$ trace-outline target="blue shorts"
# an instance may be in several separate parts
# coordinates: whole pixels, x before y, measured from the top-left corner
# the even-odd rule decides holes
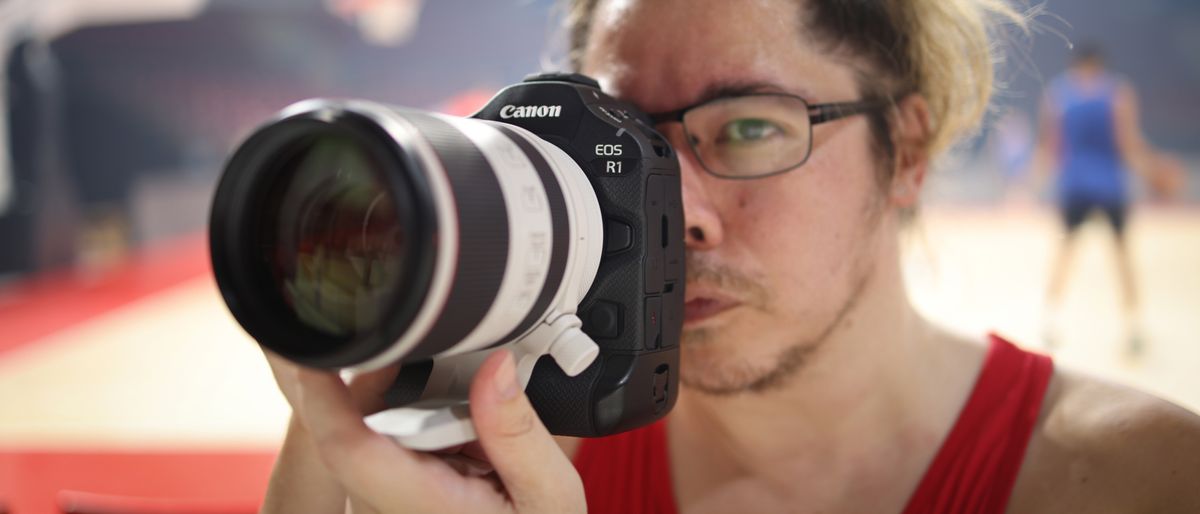
[[[1068,234],[1074,233],[1093,212],[1098,211],[1103,214],[1118,237],[1123,237],[1125,230],[1128,212],[1127,204],[1123,203],[1098,201],[1086,199],[1068,199],[1060,203],[1060,211]]]

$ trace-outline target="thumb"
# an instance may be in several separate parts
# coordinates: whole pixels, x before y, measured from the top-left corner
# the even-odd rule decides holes
[[[538,417],[516,380],[514,358],[509,350],[501,349],[489,356],[477,371],[470,390],[470,409],[479,442],[492,466],[496,471],[518,511],[523,513],[542,512],[585,512],[586,505],[581,479],[572,464],[561,450]]]

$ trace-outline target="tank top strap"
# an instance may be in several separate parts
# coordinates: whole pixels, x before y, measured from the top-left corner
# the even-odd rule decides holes
[[[1039,416],[1043,397],[1053,373],[1053,362],[1046,356],[1024,351],[997,336],[992,336],[984,365],[966,404],[905,509],[905,514],[1004,513],[1024,457],[1025,451]],[[589,511],[594,514],[618,513],[627,514],[675,514],[677,510],[671,478],[665,429],[666,419],[642,428],[608,437],[583,440],[573,461],[582,479]]]
[[[1044,395],[1053,374],[1053,363],[1049,357],[1023,350],[993,334],[984,365],[968,401],[907,505],[905,514],[976,513],[1004,513],[1024,457],[1027,446],[1038,420]]]

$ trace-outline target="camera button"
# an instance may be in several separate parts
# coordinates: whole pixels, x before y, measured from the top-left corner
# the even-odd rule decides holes
[[[610,254],[626,250],[632,247],[633,243],[632,227],[619,221],[613,220],[606,220],[604,232],[604,254]]]
[[[585,321],[584,332],[593,338],[604,339],[613,339],[619,337],[622,329],[621,316],[621,305],[606,301],[597,301],[595,305],[591,308]]]

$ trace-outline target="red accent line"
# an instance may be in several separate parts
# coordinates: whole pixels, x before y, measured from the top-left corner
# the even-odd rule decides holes
[[[199,277],[212,274],[206,234],[194,234],[137,252],[128,259],[104,271],[90,274],[75,270],[62,270],[31,277],[0,289],[0,355],[41,339],[58,331],[84,322],[145,297]]]

